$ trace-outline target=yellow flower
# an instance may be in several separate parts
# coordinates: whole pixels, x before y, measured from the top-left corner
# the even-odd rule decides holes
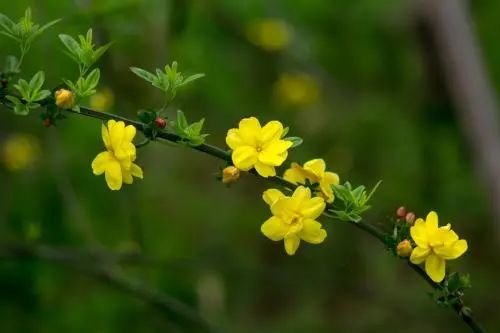
[[[65,109],[69,109],[73,107],[75,100],[73,92],[70,91],[66,89],[60,89],[55,92],[55,104],[59,107]]]
[[[466,240],[460,240],[456,233],[451,229],[451,225],[447,224],[446,226],[438,227],[438,217],[436,213],[432,211],[427,215],[425,223],[422,218],[418,218],[414,225],[410,230],[411,235],[417,246],[411,253],[410,261],[414,264],[420,264],[425,261],[425,271],[432,280],[438,283],[444,279],[445,275],[445,261],[456,259],[466,252],[468,246]]]
[[[222,182],[225,184],[229,184],[235,182],[239,179],[240,175],[240,170],[233,166],[228,166],[222,170]]]
[[[274,86],[274,97],[279,104],[286,106],[297,107],[313,105],[318,99],[320,94],[320,89],[316,80],[308,74],[300,73],[293,74],[291,73],[286,73],[281,75],[281,76]]]
[[[29,168],[38,158],[40,154],[40,147],[37,139],[38,138],[23,134],[13,134],[7,138],[3,146],[2,153],[2,158],[6,168],[11,171],[20,171]]]
[[[321,224],[315,220],[321,215],[325,208],[325,201],[320,197],[311,198],[311,193],[309,188],[298,186],[291,197],[285,195],[277,189],[269,189],[263,193],[263,199],[270,207],[273,216],[266,221],[261,227],[261,231],[265,236],[274,241],[279,241],[284,240],[285,250],[290,255],[294,255],[299,245],[301,240],[314,244],[318,244],[323,242],[327,235]]]
[[[266,18],[264,19],[259,19],[252,22],[246,27],[246,35],[250,42],[268,51],[273,52],[280,51],[290,44],[291,34],[289,28],[285,22],[278,19]]]
[[[136,128],[131,125],[125,126],[125,122],[121,121],[109,120],[107,126],[102,125],[102,137],[107,151],[99,153],[92,163],[93,174],[98,175],[105,173],[105,177],[108,187],[112,190],[118,190],[122,188],[122,183],[133,184],[133,176],[143,179],[143,171],[139,166],[133,163],[136,158],[136,148],[132,141],[136,133]]]
[[[278,121],[270,121],[263,128],[255,117],[241,119],[238,129],[234,128],[229,130],[226,137],[226,142],[232,150],[232,159],[234,166],[243,171],[247,171],[253,168],[263,177],[275,176],[276,172],[275,167],[281,165],[286,159],[288,154],[287,150],[293,145],[291,141],[281,139],[283,132],[283,125]]]
[[[107,88],[105,88],[90,97],[90,107],[93,109],[101,111],[107,111],[113,106],[114,102],[114,95],[111,89]]]
[[[319,184],[317,191],[317,194],[321,195],[328,203],[332,203],[334,200],[334,195],[332,185],[338,185],[340,180],[338,175],[335,173],[325,171],[326,167],[323,159],[314,159],[307,162],[302,166],[296,163],[292,163],[290,168],[284,172],[284,179],[292,183],[306,185],[306,179],[312,184],[316,183]]]

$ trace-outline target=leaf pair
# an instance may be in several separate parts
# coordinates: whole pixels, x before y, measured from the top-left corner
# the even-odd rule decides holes
[[[182,138],[184,142],[191,146],[198,146],[204,143],[206,138],[209,134],[202,134],[201,132],[203,128],[204,122],[204,118],[196,122],[190,124],[182,111],[178,109],[176,120],[173,122],[172,126],[176,134]]]
[[[368,194],[365,186],[361,185],[353,189],[352,185],[348,181],[343,185],[332,185],[336,199],[334,203],[335,208],[329,209],[329,212],[335,214],[335,217],[343,221],[357,222],[361,221],[361,214],[372,207],[367,204],[377,189],[381,182],[380,180]],[[343,206],[339,208],[339,201],[342,202]]]
[[[83,76],[79,77],[76,83],[73,83],[72,81],[64,79],[64,83],[80,98],[88,97],[94,95],[96,92],[96,88],[99,82],[100,78],[100,71],[97,67],[89,73],[87,77]]]
[[[5,15],[0,13],[0,34],[4,35],[12,39],[18,43],[21,51],[21,56],[19,61],[16,61],[16,67],[11,69],[11,73],[15,73],[19,71],[19,67],[25,55],[30,48],[34,40],[38,37],[46,30],[60,21],[60,19],[55,20],[41,26],[33,22],[32,19],[31,9],[28,7],[25,12],[25,15],[16,22],[15,22]]]
[[[39,101],[41,101],[48,97],[52,93],[48,90],[43,90],[42,87],[44,83],[45,79],[44,72],[39,70],[32,78],[28,83],[25,79],[21,79],[14,86],[19,92],[22,98],[22,100],[17,97],[13,96],[6,96],[6,98],[14,104],[14,112],[19,115],[26,115],[29,113],[30,109],[34,109],[40,107]]]
[[[93,43],[93,33],[92,29],[89,29],[85,36],[81,35],[78,36],[79,42],[72,37],[66,34],[60,34],[59,37],[61,41],[67,49],[65,53],[73,60],[79,65],[80,72],[80,76],[85,75],[92,65],[107,51],[111,44],[111,43],[106,44],[96,49]]]
[[[141,68],[135,67],[130,67],[131,71],[138,76],[164,92],[169,100],[173,99],[176,96],[178,89],[188,84],[193,81],[198,79],[204,76],[204,74],[195,74],[184,78],[184,75],[180,72],[176,71],[178,66],[177,62],[173,62],[171,66],[170,65],[166,65],[163,71],[159,69],[156,69],[156,75]]]

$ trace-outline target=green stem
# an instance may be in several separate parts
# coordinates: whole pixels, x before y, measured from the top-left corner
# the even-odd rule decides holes
[[[68,112],[99,119],[106,120],[112,119],[125,122],[127,124],[135,126],[138,130],[142,131],[146,128],[146,124],[117,115],[94,110],[84,107],[80,107],[80,111],[66,110]],[[206,144],[202,144],[197,146],[189,146],[192,148],[227,162],[231,162],[231,154],[227,151],[212,145]],[[348,222],[352,225],[366,232],[381,242],[385,245],[385,240],[386,234],[378,228],[361,220],[360,222]],[[457,304],[453,308],[461,318],[471,329],[475,333],[485,333],[480,326],[471,315],[467,314],[463,311],[464,305]],[[412,264],[408,260],[408,265],[415,271],[435,289],[439,289],[439,285],[432,281],[420,267]],[[267,181],[293,190],[297,186],[289,182],[278,176],[266,178]],[[164,131],[160,131],[157,136],[165,140],[175,143],[182,141],[182,138],[176,134]],[[2,96],[0,103],[8,107],[6,101]],[[257,175],[253,169],[250,173]],[[325,216],[333,218],[326,213]]]

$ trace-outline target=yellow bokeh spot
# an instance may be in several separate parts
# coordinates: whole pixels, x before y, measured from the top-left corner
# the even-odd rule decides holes
[[[292,37],[289,27],[283,20],[271,18],[264,18],[251,21],[246,28],[246,35],[249,41],[255,45],[260,47],[267,51],[274,52],[282,50],[289,45]]]
[[[13,172],[25,170],[31,166],[40,156],[41,149],[37,138],[26,134],[13,134],[6,139],[2,148],[2,159],[6,169]]]
[[[113,92],[112,90],[108,88],[104,88],[96,93],[96,94],[90,97],[90,107],[93,109],[101,111],[106,111],[110,110],[113,106],[115,97]]]
[[[283,73],[274,86],[274,97],[279,105],[290,107],[299,107],[308,106],[316,103],[319,98],[320,92],[320,88],[317,81],[310,75],[303,73]]]

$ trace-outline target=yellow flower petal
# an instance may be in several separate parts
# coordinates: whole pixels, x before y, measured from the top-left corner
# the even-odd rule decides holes
[[[106,149],[111,150],[112,148],[111,144],[111,140],[109,134],[108,128],[103,124],[101,128],[101,132],[103,141],[106,148]]]
[[[314,174],[317,178],[322,179],[326,168],[326,167],[325,163],[323,159],[314,159],[309,161],[304,164],[304,169]]]
[[[428,248],[421,247],[417,246],[412,252],[410,257],[410,261],[414,264],[420,264],[428,257],[431,252],[432,251]]]
[[[323,242],[327,235],[326,230],[322,229],[322,225],[318,222],[312,219],[305,219],[303,222],[303,228],[300,235],[301,239],[307,242],[314,244],[318,244]]]
[[[303,172],[302,173],[302,168],[296,163],[292,163],[290,168],[285,171],[284,175],[284,179],[294,184],[305,184],[305,180],[306,178]]]
[[[425,262],[425,270],[427,274],[434,282],[438,283],[442,281],[444,279],[445,275],[445,260],[436,255],[432,254],[427,257],[427,258]]]
[[[311,197],[311,193],[309,188],[302,186],[298,186],[300,187],[297,187],[292,195],[292,198],[295,203],[297,208],[300,207],[303,202],[310,199]]]
[[[258,158],[261,163],[271,166],[279,166],[286,160],[287,154],[286,152],[282,154],[275,154],[264,151],[260,153],[259,152]]]
[[[427,233],[426,223],[420,218],[418,219],[417,219],[414,225],[410,229],[410,233],[412,237],[412,238],[419,247],[426,248],[428,247],[428,243],[429,241]]]
[[[105,173],[105,177],[108,187],[112,190],[117,190],[121,189],[122,185],[122,173],[120,165],[118,161],[114,160],[107,163]]]
[[[448,246],[437,247],[433,248],[434,252],[440,257],[443,259],[448,260],[452,260],[457,258],[464,254],[468,248],[468,244],[467,244],[466,240],[459,240]]]
[[[237,149],[238,147],[246,145],[244,141],[241,137],[238,129],[233,128],[233,129],[228,130],[226,138],[226,144],[233,150]]]
[[[263,223],[261,227],[261,231],[265,236],[274,241],[278,241],[284,238],[288,231],[288,225],[282,222],[282,220],[277,217],[273,216]]]
[[[255,169],[259,175],[265,178],[274,176],[276,175],[276,171],[274,167],[263,163],[259,161],[258,160],[255,164]]]
[[[125,127],[125,132],[124,139],[131,142],[134,138],[136,134],[136,129],[133,125],[129,125]]]
[[[260,139],[264,142],[272,141],[280,139],[283,132],[283,125],[278,121],[270,121],[263,127],[262,128],[260,134]]]
[[[109,162],[115,161],[114,160],[113,156],[110,152],[106,151],[107,152],[102,152],[98,154],[92,162],[91,166],[94,174],[96,175],[100,175],[104,173]]]
[[[285,244],[285,249],[288,255],[294,255],[300,244],[300,239],[297,235],[293,234],[285,237],[284,246]]]
[[[299,210],[303,217],[305,218],[309,218],[314,220],[322,214],[324,210],[326,205],[324,199],[320,197],[315,197],[313,198],[308,200],[304,200],[300,205]]]
[[[432,211],[430,212],[429,212],[426,218],[426,226],[428,231],[431,232],[436,231],[434,230],[438,229],[438,216],[436,212]]]
[[[340,179],[338,175],[338,174],[331,172],[325,172],[324,175],[323,182],[327,184],[333,185],[337,185],[340,183]]]
[[[263,194],[263,200],[270,206],[274,204],[277,200],[285,196],[282,192],[277,189],[267,189]]]
[[[232,159],[234,166],[241,170],[246,171],[250,170],[254,166],[258,158],[258,154],[254,147],[248,146],[241,146],[234,150],[232,155]]]
[[[110,128],[108,124],[108,129],[110,136],[111,140],[111,144],[113,148],[115,151],[121,148],[121,145],[124,138],[125,132],[125,124],[123,121],[119,121]]]
[[[240,136],[247,144],[251,145],[255,145],[256,143],[256,139],[259,135],[261,130],[261,127],[259,122],[257,118],[253,117],[249,117],[251,118],[246,118],[242,119],[239,123],[239,132]]]

